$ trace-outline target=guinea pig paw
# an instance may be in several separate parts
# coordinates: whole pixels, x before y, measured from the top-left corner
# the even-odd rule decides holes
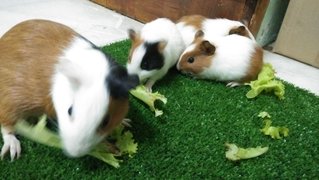
[[[126,118],[122,120],[122,124],[127,127],[132,127],[130,123],[132,122],[130,119]]]
[[[14,136],[16,135],[11,134],[7,134],[3,136],[4,144],[1,150],[1,159],[3,159],[6,153],[10,151],[10,153],[11,161],[12,161],[19,158],[21,153],[21,148],[20,141]]]
[[[150,93],[152,93],[152,87],[155,83],[156,82],[152,80],[148,80],[146,84],[145,83],[146,90]]]
[[[234,87],[242,85],[241,83],[235,82],[229,82],[229,84],[228,82],[226,86],[229,87],[234,88]]]
[[[109,142],[106,142],[106,145],[108,149],[108,153],[109,152],[115,155],[121,155],[120,149],[114,144]]]

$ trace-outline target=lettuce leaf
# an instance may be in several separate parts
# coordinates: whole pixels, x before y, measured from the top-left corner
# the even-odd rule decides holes
[[[249,82],[251,83],[245,83],[251,87],[251,90],[247,92],[246,97],[250,99],[250,98],[254,98],[264,91],[268,93],[270,92],[274,92],[274,93],[280,100],[284,99],[285,89],[284,85],[281,81],[273,79],[275,78],[274,73],[275,75],[275,72],[271,64],[265,63],[267,64],[264,64],[262,69],[258,76],[257,80]]]
[[[155,104],[154,104],[156,100],[160,100],[161,101],[165,104],[167,103],[167,99],[166,97],[162,95],[157,92],[154,93],[147,91],[146,87],[142,85],[139,85],[134,89],[130,91],[131,94],[145,103],[150,107],[151,111],[154,111],[155,113],[155,117],[159,116],[163,114],[163,111],[155,108]]]
[[[260,112],[258,116],[262,118],[264,123],[264,127],[261,129],[259,130],[262,132],[266,135],[268,135],[272,137],[270,138],[277,139],[281,139],[283,135],[283,137],[287,137],[289,133],[289,129],[286,127],[277,127],[271,126],[272,122],[270,118],[271,118],[270,114],[267,112]]]
[[[114,130],[110,137],[115,140],[116,140],[116,147],[119,148],[120,152],[123,154],[128,154],[130,158],[131,157],[136,153],[137,153],[138,148],[137,147],[137,143],[134,142],[133,135],[132,133],[128,131],[124,132],[124,126],[120,126]]]
[[[123,153],[127,153],[131,158],[136,152],[137,154],[137,143],[134,143],[133,137],[132,133],[127,131],[121,136],[117,139],[116,145],[120,150]]]
[[[130,157],[137,152],[137,143],[134,143],[133,137],[132,133],[128,131],[124,132],[124,127],[121,125],[115,129],[111,136],[115,137],[116,144],[120,150],[119,154],[114,154],[110,152],[107,143],[103,142],[99,144],[94,148],[92,150],[89,155],[101,160],[106,163],[116,168],[120,167],[120,163],[122,160],[117,159],[116,156],[120,156],[124,154],[129,154],[129,158]],[[47,119],[46,115],[42,115],[39,119],[38,123],[34,126],[23,120],[18,122],[15,127],[18,134],[23,136],[35,142],[48,146],[62,149],[61,139],[57,133],[50,130],[46,127]]]
[[[226,152],[226,158],[232,161],[237,161],[243,159],[248,159],[256,157],[261,155],[267,152],[269,148],[267,147],[261,147],[259,146],[255,148],[241,148],[236,145],[237,144],[232,144],[226,143],[225,145],[228,149]]]
[[[258,116],[258,117],[265,118],[271,118],[270,114],[268,112],[262,111],[264,112],[260,112]]]
[[[266,119],[265,121],[264,119],[264,124],[265,124],[263,128],[260,131],[264,133],[266,135],[272,136],[271,137],[271,138],[276,139],[280,139],[283,137],[281,136],[286,137],[287,137],[289,133],[289,129],[286,127],[277,127],[271,126],[272,122],[270,119]]]

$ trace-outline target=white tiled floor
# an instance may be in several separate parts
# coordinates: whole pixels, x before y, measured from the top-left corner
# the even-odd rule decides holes
[[[0,7],[0,36],[1,36],[14,25],[24,20],[36,18],[53,20],[67,25],[74,29],[92,42],[99,46],[105,45],[117,41],[122,40],[127,38],[127,29],[132,28],[139,30],[143,25],[143,24],[95,4],[87,0],[15,0],[1,0]],[[319,96],[319,69],[304,64],[282,56],[266,51],[264,58],[266,62],[270,62],[275,67],[278,77],[299,87],[306,89]]]
[[[59,22],[67,25],[74,29],[82,35],[84,36],[95,44],[99,46],[108,44],[112,42],[122,40],[127,38],[127,28],[133,28],[138,29],[142,27],[142,24],[138,22],[95,4],[87,0],[1,0],[0,7],[0,37],[10,28],[14,25],[24,20],[37,18],[38,19],[47,19]]]

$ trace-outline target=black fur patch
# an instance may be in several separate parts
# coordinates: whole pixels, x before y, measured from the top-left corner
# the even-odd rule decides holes
[[[111,60],[109,61],[111,62],[110,73],[109,75],[106,79],[106,84],[107,84],[110,91],[111,96],[117,99],[124,98],[128,98],[129,94],[129,90],[130,90],[136,87],[139,83],[139,79],[137,75],[129,75],[126,68],[122,66]]]
[[[79,36],[82,38],[89,43],[90,43],[92,48],[97,50],[104,54],[106,61],[108,61],[110,65],[110,73],[108,77],[106,77],[105,82],[106,87],[110,90],[110,95],[114,98],[118,99],[123,98],[128,98],[129,94],[129,90],[130,90],[136,87],[139,83],[139,79],[137,75],[129,75],[126,68],[120,65],[115,61],[112,58],[112,57],[105,53],[98,47],[88,40],[82,36]]]
[[[144,46],[146,50],[145,55],[144,55],[140,65],[141,69],[146,70],[153,70],[162,68],[164,64],[164,59],[163,55],[159,52],[158,45],[159,47],[159,42],[155,42],[157,43],[145,43]]]

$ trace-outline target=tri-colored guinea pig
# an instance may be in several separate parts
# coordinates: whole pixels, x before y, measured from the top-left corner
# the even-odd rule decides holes
[[[180,55],[185,48],[183,40],[177,28],[175,23],[170,20],[166,18],[159,18],[144,25],[140,32],[136,32],[130,28],[129,32],[129,36],[132,41],[132,45],[127,65],[128,72],[131,74],[137,74],[141,82],[146,84],[147,89],[151,91],[152,87],[156,81],[162,78],[168,71],[172,67],[176,64],[178,60]]]
[[[216,37],[210,40],[206,37],[204,32],[200,30],[196,33],[193,41],[182,54],[177,64],[177,69],[186,74],[202,79],[208,79],[226,82],[228,82],[227,85],[232,87],[256,79],[262,67],[263,61],[263,50],[256,42],[244,36],[235,34],[224,36]]]
[[[0,122],[2,135],[4,142],[1,152],[2,157],[9,151],[12,159],[18,158],[21,152],[20,141],[14,136],[15,131],[14,127],[17,121],[33,116],[38,116],[45,113],[50,117],[57,118],[58,124],[58,132],[61,138],[64,150],[68,156],[78,157],[88,153],[93,147],[104,139],[116,126],[120,124],[126,115],[129,107],[128,97],[130,89],[139,84],[138,77],[134,75],[128,75],[127,70],[116,63],[107,55],[86,39],[67,26],[55,22],[44,20],[29,20],[18,24],[12,28],[1,37],[0,42]]]

